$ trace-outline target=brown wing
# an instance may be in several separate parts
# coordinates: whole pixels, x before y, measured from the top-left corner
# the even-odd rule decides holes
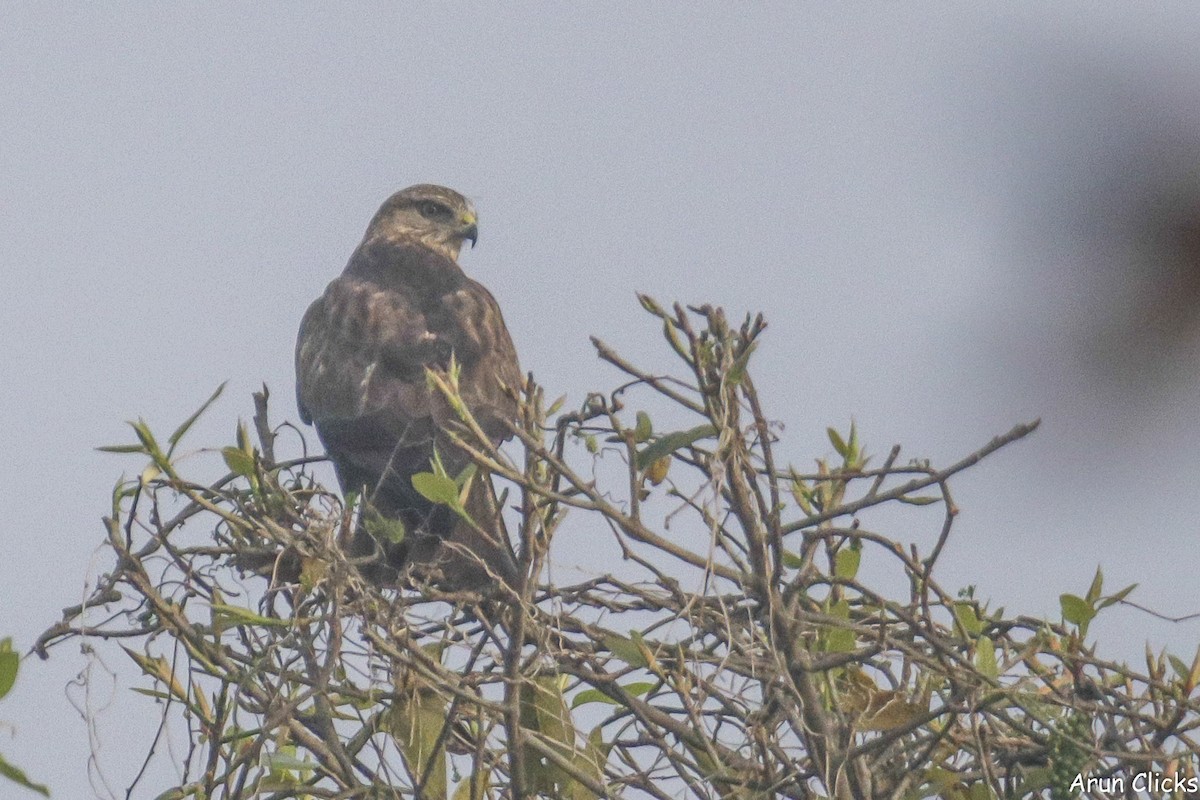
[[[484,287],[466,278],[456,264],[425,249],[376,244],[359,248],[346,270],[309,308],[301,324],[296,350],[297,396],[302,418],[314,424],[335,466],[344,491],[363,492],[381,514],[404,521],[412,546],[420,545],[412,533],[440,540],[463,538],[455,516],[445,507],[434,507],[412,488],[411,475],[428,470],[435,446],[450,472],[458,472],[470,462],[466,455],[453,448],[443,430],[454,421],[451,410],[427,386],[425,367],[447,367],[452,354],[461,365],[460,390],[467,405],[496,444],[509,436],[507,422],[517,419],[516,391],[522,379],[516,353],[497,304]],[[509,558],[497,542],[465,542],[467,547],[485,558]],[[410,546],[389,559],[403,559]],[[500,521],[480,520],[494,529]]]

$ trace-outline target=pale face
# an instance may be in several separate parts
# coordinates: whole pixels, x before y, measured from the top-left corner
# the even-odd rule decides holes
[[[456,261],[464,241],[469,239],[473,246],[477,236],[477,218],[473,205],[460,194],[440,186],[418,185],[395,194],[384,203],[368,228],[366,238],[372,239],[377,237],[415,239],[452,260]]]

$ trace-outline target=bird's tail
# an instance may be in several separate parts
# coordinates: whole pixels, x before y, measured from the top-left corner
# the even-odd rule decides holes
[[[365,576],[377,584],[395,583],[402,568],[411,567],[420,571],[436,568],[436,584],[445,591],[482,590],[501,582],[514,589],[518,586],[518,568],[508,536],[500,503],[489,475],[480,471],[474,477],[464,505],[467,520],[445,505],[434,505],[411,489],[399,493],[394,485],[385,487],[392,490],[368,494],[352,548],[352,555],[368,558],[362,569]],[[403,532],[403,540],[396,542],[396,523]],[[397,476],[395,484],[404,479]]]
[[[449,536],[441,543],[436,559],[448,588],[463,589],[481,589],[501,582],[514,589],[518,587],[518,569],[503,516],[503,512],[490,475],[480,471],[474,478],[464,506],[468,519],[458,517]]]

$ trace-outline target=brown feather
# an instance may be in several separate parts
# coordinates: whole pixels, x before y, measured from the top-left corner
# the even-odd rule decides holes
[[[452,476],[470,464],[470,458],[453,445],[445,431],[456,419],[444,399],[429,389],[425,369],[448,369],[452,355],[461,367],[459,383],[462,398],[495,445],[510,437],[518,413],[516,391],[521,384],[521,372],[514,347],[495,299],[483,286],[467,277],[449,254],[457,254],[457,245],[440,252],[426,243],[442,234],[436,227],[407,236],[396,215],[406,207],[395,200],[409,192],[442,187],[413,187],[385,202],[344,271],[309,308],[301,323],[296,350],[297,394],[302,420],[314,425],[336,469],[343,491],[359,492],[383,516],[403,522],[407,533],[403,544],[384,548],[384,562],[373,574],[386,580],[407,563],[440,565],[446,588],[478,587],[487,574],[480,562],[511,584],[517,573],[489,476],[477,474],[466,507],[482,532],[467,524],[446,507],[433,505],[412,487],[412,475],[428,471],[435,448]],[[374,549],[374,542],[361,530],[355,547],[359,554]],[[389,203],[402,210],[389,215]]]

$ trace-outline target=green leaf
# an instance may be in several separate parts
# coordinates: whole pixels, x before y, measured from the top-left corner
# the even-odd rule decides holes
[[[223,447],[221,452],[226,465],[234,474],[244,477],[252,477],[255,473],[254,455],[236,447]]]
[[[298,758],[296,756],[281,752],[271,753],[264,750],[259,764],[272,772],[280,772],[286,770],[291,770],[299,772],[311,772],[317,768],[314,762]]]
[[[586,704],[599,702],[611,705],[619,705],[619,702],[603,692],[597,689],[587,689],[576,694],[571,703],[571,708],[574,709]]]
[[[849,456],[850,451],[847,445],[838,432],[832,427],[827,427],[827,435],[832,445],[837,453],[845,459]]]
[[[1100,597],[1103,583],[1103,575],[1100,567],[1098,565],[1095,575],[1086,595],[1085,598],[1089,605],[1094,603]]]
[[[1189,676],[1192,669],[1176,656],[1168,654],[1167,658],[1172,667],[1180,678],[1186,680]]]
[[[1017,788],[1016,796],[1025,797],[1042,796],[1033,794],[1049,787],[1053,778],[1053,768],[1048,767],[1037,767],[1024,770],[1024,779]]]
[[[856,635],[854,629],[830,626],[825,631],[825,651],[835,653],[852,652],[856,646]],[[828,614],[840,620],[849,621],[850,615],[850,609],[847,601],[842,600],[831,605]]]
[[[95,449],[100,452],[120,454],[146,454],[145,447],[139,444],[130,444],[128,445],[112,445],[95,447]]]
[[[571,703],[571,709],[590,703],[598,702],[613,705],[621,705],[618,701],[598,689],[587,689],[576,694]],[[654,688],[657,684],[650,682],[633,682],[622,686],[623,690],[633,696],[641,696]]]
[[[421,646],[421,650],[432,660],[438,663],[442,663],[444,654],[447,648],[448,642],[443,640],[438,640]]]
[[[378,541],[399,544],[404,541],[407,532],[402,520],[386,518],[372,507],[367,506],[364,511],[364,525],[368,533]]]
[[[587,751],[578,745],[578,734],[563,694],[566,681],[557,675],[544,675],[532,678],[521,685],[521,715],[522,725],[541,734],[545,743],[554,745],[559,754],[581,772],[596,774],[598,767]],[[596,797],[572,777],[570,772],[556,763],[531,749],[527,759],[531,785],[534,790],[562,800],[583,800]]]
[[[605,783],[604,768],[613,744],[604,742],[603,725],[595,727],[587,737],[584,752],[573,760],[576,765],[580,767],[582,771],[588,774],[598,783],[602,785]],[[579,784],[573,800],[593,800],[598,796]]]
[[[843,628],[831,628],[826,632],[825,645],[826,652],[837,653],[846,653],[854,651],[856,644],[856,638],[853,630]]]
[[[632,696],[642,696],[655,688],[658,684],[651,682],[632,682],[628,684],[622,685],[622,689],[628,694]]]
[[[789,470],[792,482],[792,486],[791,490],[793,497],[797,504],[805,514],[811,515],[815,512],[812,503],[812,490],[800,476],[796,473],[795,469],[789,466]]]
[[[13,651],[12,640],[9,636],[0,641],[0,699],[8,694],[14,684],[19,669],[20,659],[18,654]]]
[[[249,433],[244,421],[240,420],[239,421],[235,431],[235,440],[238,447],[247,453],[253,453],[253,443],[250,438]]]
[[[636,630],[630,630],[630,638],[637,647],[642,651],[644,655],[652,649],[647,643],[642,633]]]
[[[478,466],[472,462],[460,472],[454,479],[455,484],[461,491],[474,477],[478,470]]]
[[[953,605],[953,612],[956,619],[965,632],[970,636],[977,636],[982,632],[983,626],[981,621],[978,616],[973,603],[969,602],[955,602]]]
[[[1112,595],[1103,599],[1097,606],[1097,610],[1105,608],[1120,602],[1126,598],[1129,594],[1137,588],[1138,584],[1134,583]]]
[[[640,293],[637,293],[637,298],[644,309],[653,314],[661,316],[664,313],[655,300],[648,295]]]
[[[860,566],[862,546],[860,540],[854,540],[849,547],[839,549],[835,557],[835,567],[834,572],[836,577],[848,580],[854,579]]]
[[[641,443],[648,441],[651,437],[653,433],[653,428],[651,419],[645,411],[638,411],[636,417],[636,425],[634,433],[634,442]]]
[[[290,627],[295,619],[281,619],[262,616],[240,606],[212,603],[211,610],[214,616],[214,625],[219,617],[222,622],[271,627]]]
[[[393,736],[403,752],[410,771],[410,776],[414,783],[428,771],[429,777],[420,796],[431,798],[445,798],[447,794],[446,754],[443,748],[435,748],[444,726],[448,724],[445,701],[432,690],[418,691],[407,697],[394,703],[390,715],[390,728]]]
[[[995,795],[990,787],[987,783],[981,781],[972,785],[968,791],[969,800],[995,800]]]
[[[485,800],[490,783],[490,769],[482,768],[472,776],[464,778],[459,784],[454,793],[452,800]]]
[[[706,424],[684,431],[678,431],[663,435],[637,453],[636,465],[639,470],[643,470],[660,458],[684,447],[690,446],[697,441],[715,436],[717,432],[716,428],[710,424]]]
[[[134,429],[135,433],[147,452],[152,455],[156,453],[160,452],[157,442],[145,421],[139,418],[136,422],[131,421],[127,423]]]
[[[432,473],[440,477],[448,477],[449,474],[441,458],[439,449],[435,446],[430,462]]]
[[[521,686],[526,695],[523,699],[529,701],[537,719],[536,729],[561,747],[565,753],[572,751],[576,742],[575,729],[562,692],[562,685],[557,674],[536,676]]]
[[[0,756],[0,775],[18,784],[41,794],[46,797],[51,796],[48,787],[42,784],[32,782],[23,771]]]
[[[726,382],[731,385],[738,385],[744,380],[749,360],[757,346],[756,342],[751,344],[742,351],[732,364],[725,378]]]
[[[667,478],[672,462],[672,456],[665,456],[649,465],[645,472],[645,476],[653,486],[658,486]]]
[[[170,446],[169,453],[173,452],[176,445],[199,418],[218,398],[225,388],[227,381],[221,383],[210,397],[172,433],[168,440]]]
[[[976,647],[975,667],[986,677],[996,680],[999,676],[999,671],[994,642],[987,636],[982,635],[977,638]]]
[[[606,633],[603,637],[604,644],[613,655],[631,666],[646,668],[649,664],[642,650],[633,639],[627,638],[614,633]]]
[[[459,504],[459,487],[452,478],[444,475],[438,475],[431,472],[413,474],[412,485],[423,497],[434,503],[451,506],[456,508]]]
[[[784,550],[783,552],[782,559],[784,566],[793,569],[799,569],[804,565],[804,561],[802,557],[790,551]]]
[[[1075,595],[1065,593],[1060,596],[1060,605],[1063,617],[1067,622],[1083,627],[1095,616],[1095,611],[1087,601]]]

